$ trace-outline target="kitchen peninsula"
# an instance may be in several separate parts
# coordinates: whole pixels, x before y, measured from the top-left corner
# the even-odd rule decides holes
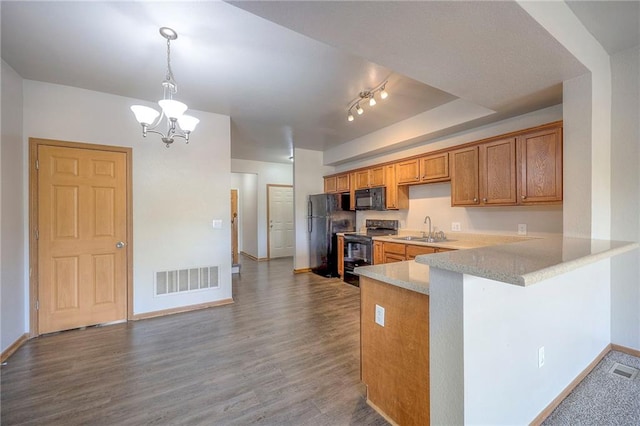
[[[362,379],[368,387],[370,403],[394,422],[402,424],[420,424],[426,417],[432,424],[528,424],[536,420],[573,381],[609,351],[611,340],[611,308],[608,276],[610,257],[638,248],[638,243],[559,237],[548,237],[504,244],[418,256],[416,260],[360,268],[362,300]],[[395,383],[389,376],[398,375],[396,383],[411,389],[410,398],[402,400],[406,393],[375,395],[377,381],[386,376],[388,383]],[[376,305],[384,309],[384,326],[376,324]]]

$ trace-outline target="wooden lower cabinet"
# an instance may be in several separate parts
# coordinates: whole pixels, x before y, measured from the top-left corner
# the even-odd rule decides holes
[[[436,253],[448,251],[452,251],[454,249],[450,249],[421,245],[378,241],[374,241],[373,248],[373,252],[374,264],[390,263],[411,260],[420,255]]]
[[[344,236],[338,236],[337,239],[337,259],[338,257],[337,264],[338,274],[340,278],[344,279]]]
[[[429,254],[436,253],[437,249],[433,247],[413,245],[406,245],[406,260],[413,260],[417,256],[425,254]]]
[[[398,425],[430,425],[429,324],[429,296],[424,294],[391,285],[366,277],[360,277],[361,305],[361,378],[367,389],[367,400],[386,416]],[[375,305],[385,308],[385,327],[375,324]]]
[[[383,242],[379,241],[373,241],[373,264],[376,265],[385,263],[384,261],[384,257]]]

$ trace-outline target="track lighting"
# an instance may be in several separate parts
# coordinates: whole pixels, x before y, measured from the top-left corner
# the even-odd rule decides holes
[[[374,107],[377,103],[375,96],[378,92],[380,99],[384,100],[388,98],[388,93],[386,90],[386,85],[389,81],[384,81],[373,89],[360,92],[357,98],[351,101],[348,108],[348,112],[347,119],[349,122],[354,121],[354,116],[352,112],[354,108],[358,115],[362,115],[364,113],[364,109],[361,107],[360,102],[367,100],[370,107]]]

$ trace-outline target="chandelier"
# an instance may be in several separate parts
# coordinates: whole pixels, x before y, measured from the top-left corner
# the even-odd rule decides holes
[[[146,106],[138,105],[130,106],[137,120],[142,126],[143,137],[147,137],[147,133],[154,133],[160,135],[167,148],[174,142],[174,138],[183,138],[188,144],[190,135],[200,121],[197,118],[184,114],[188,107],[183,103],[173,99],[173,97],[177,92],[177,84],[175,80],[171,69],[170,50],[170,42],[178,37],[177,33],[173,29],[166,27],[162,27],[159,31],[162,36],[167,40],[167,68],[165,79],[162,83],[163,91],[163,99],[158,102],[161,109],[161,113],[154,109]],[[164,123],[164,132],[157,128]]]
[[[388,97],[388,93],[386,90],[386,85],[389,81],[384,81],[378,85],[374,88],[370,90],[363,91],[359,93],[358,97],[351,101],[349,105],[348,112],[347,120],[350,122],[354,121],[354,116],[352,112],[354,109],[358,115],[362,115],[364,113],[364,109],[361,107],[361,103],[365,103],[368,101],[369,106],[374,107],[377,103],[375,97],[377,93],[380,99],[384,100]]]

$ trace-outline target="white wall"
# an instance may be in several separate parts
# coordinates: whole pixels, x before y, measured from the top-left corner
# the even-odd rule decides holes
[[[508,425],[528,424],[580,373],[610,344],[610,316],[609,259],[607,259],[527,287],[516,286],[485,279],[431,268],[430,298],[443,303],[431,303],[430,314],[431,334],[430,338],[431,364],[439,367],[431,371],[431,386],[439,390],[431,394],[432,424]],[[545,365],[538,369],[538,348],[545,347]],[[459,357],[463,347],[465,356]]]
[[[23,186],[24,161],[22,146],[22,126],[23,116],[22,79],[9,65],[2,61],[1,76],[1,127],[0,172],[1,176],[0,199],[0,233],[1,237],[0,260],[0,351],[4,351],[27,331],[27,287],[24,256],[25,252],[24,234],[28,216],[25,209]]]
[[[564,232],[565,236],[591,238],[592,222],[591,201],[592,197],[591,190],[592,170],[590,166],[592,161],[591,141],[592,137],[591,127],[592,109],[591,84],[591,74],[586,74],[564,82],[563,87],[563,111],[565,119],[564,124],[563,156],[564,166],[563,170],[564,212]]]
[[[257,185],[256,189],[257,199],[257,225],[256,223],[257,232],[254,236],[257,241],[257,254],[251,253],[254,256],[262,259],[267,257],[267,235],[268,231],[267,218],[267,184],[293,185],[293,165],[289,164],[275,163],[236,159],[231,159],[231,170],[235,173],[253,173],[257,175]]]
[[[28,137],[35,137],[98,144],[133,147],[133,163],[134,313],[136,314],[231,298],[230,223],[230,120],[228,116],[195,111],[190,112],[201,120],[188,145],[178,141],[168,150],[154,134],[143,140],[140,127],[129,109],[129,105],[146,102],[138,100],[63,86],[31,81],[24,81],[24,152],[27,153]],[[154,272],[198,266],[219,266],[220,275],[219,288],[160,297],[154,297]],[[224,227],[218,231],[212,228],[212,219],[221,219]],[[25,179],[24,194],[28,194]]]
[[[309,195],[321,193],[324,191],[324,183],[323,176],[333,173],[333,168],[322,165],[323,156],[322,152],[295,148],[294,155],[295,160],[294,165],[294,199],[295,213],[294,217],[295,237],[295,245],[294,270],[306,269],[310,266],[308,245],[309,243],[309,235],[307,231],[307,204]]]
[[[640,241],[640,172],[638,167],[640,160],[640,49],[636,47],[612,56],[612,164],[611,168],[612,196],[612,222],[611,227],[612,239],[634,241]],[[640,350],[640,252],[636,250],[612,259],[611,281],[612,285],[612,342]]]

